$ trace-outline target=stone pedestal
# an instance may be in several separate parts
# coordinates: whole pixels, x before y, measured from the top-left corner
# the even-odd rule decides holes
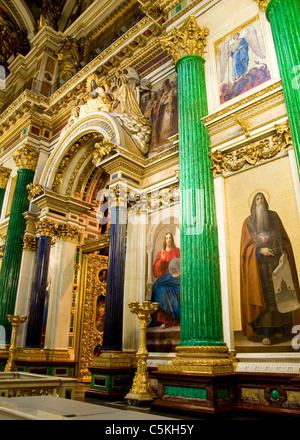
[[[135,353],[128,353],[116,351],[104,351],[99,358],[95,357],[92,366],[88,368],[92,375],[90,389],[85,393],[86,397],[109,400],[123,399],[130,389],[132,385],[133,378],[136,370],[136,364]]]

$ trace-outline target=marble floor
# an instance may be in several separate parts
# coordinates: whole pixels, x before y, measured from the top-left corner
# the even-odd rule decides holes
[[[77,383],[75,391],[75,396],[74,400],[67,399],[50,396],[9,397],[11,398],[0,397],[0,420],[87,420],[124,421],[132,420],[136,421],[153,420],[163,421],[180,419],[176,415],[162,414],[155,413],[147,409],[141,409],[126,405],[123,400],[111,402],[107,402],[96,399],[89,399],[85,397],[85,393],[89,389],[89,385],[81,383]]]
[[[114,405],[96,402],[94,403],[67,399],[51,396],[31,396],[27,397],[18,397],[8,398],[0,397],[0,420],[86,420],[125,421],[132,420],[136,421],[151,420],[159,420],[163,421],[170,420],[176,420],[176,417],[171,417],[160,415],[150,413],[144,410],[136,410],[124,406],[124,405],[116,403]]]
[[[46,421],[57,420],[96,420],[105,422],[105,428],[116,427],[116,420],[121,425],[130,428],[130,421],[134,427],[134,422],[138,424],[143,422],[147,423],[151,423],[155,421],[159,424],[168,423],[189,423],[188,420],[193,421],[208,420],[203,415],[197,414],[156,412],[147,408],[142,409],[127,405],[124,400],[110,402],[97,399],[86,398],[85,393],[89,387],[87,384],[76,384],[75,399],[73,400],[51,396],[40,396],[18,397],[8,398],[0,397],[0,420],[42,420]],[[231,420],[264,420],[264,417],[258,416],[251,416],[229,415],[224,419]]]

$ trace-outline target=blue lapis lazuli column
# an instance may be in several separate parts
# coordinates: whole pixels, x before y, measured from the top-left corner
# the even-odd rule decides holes
[[[102,351],[107,350],[118,351],[122,351],[123,316],[124,272],[125,274],[125,249],[127,208],[124,206],[112,206],[111,211],[110,240],[107,279],[107,287],[105,305],[105,313],[104,330]]]
[[[41,348],[41,341],[44,309],[47,285],[51,243],[51,236],[40,236],[39,241],[34,278],[32,292],[28,322],[27,331],[26,346],[33,348]]]

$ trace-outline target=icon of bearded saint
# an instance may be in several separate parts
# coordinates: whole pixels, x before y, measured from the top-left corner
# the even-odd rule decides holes
[[[262,336],[262,344],[271,345],[271,338],[275,335],[291,335],[291,327],[296,324],[300,324],[300,309],[290,313],[280,313],[277,307],[273,285],[272,274],[279,264],[283,264],[288,261],[290,266],[295,291],[298,301],[300,300],[299,285],[294,256],[290,240],[277,213],[270,210],[264,194],[259,192],[253,198],[251,209],[251,214],[243,223],[241,238],[240,257],[240,285],[241,301],[242,331],[243,335],[249,336],[253,333]]]

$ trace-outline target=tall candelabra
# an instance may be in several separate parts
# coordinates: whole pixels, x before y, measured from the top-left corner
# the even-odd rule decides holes
[[[160,304],[148,301],[144,301],[143,303],[133,302],[129,303],[129,307],[132,313],[137,314],[141,331],[139,349],[136,354],[137,360],[137,370],[134,378],[132,387],[128,394],[124,397],[128,400],[128,404],[142,404],[153,401],[156,397],[150,386],[150,382],[147,370],[147,359],[149,354],[146,347],[146,335],[149,319],[152,314],[156,312]]]
[[[9,349],[9,353],[8,360],[5,367],[5,372],[15,371],[15,358],[17,350],[16,342],[17,338],[17,333],[20,325],[25,322],[27,318],[26,316],[14,315],[7,315],[7,320],[11,323],[12,327],[12,337],[11,344]]]

